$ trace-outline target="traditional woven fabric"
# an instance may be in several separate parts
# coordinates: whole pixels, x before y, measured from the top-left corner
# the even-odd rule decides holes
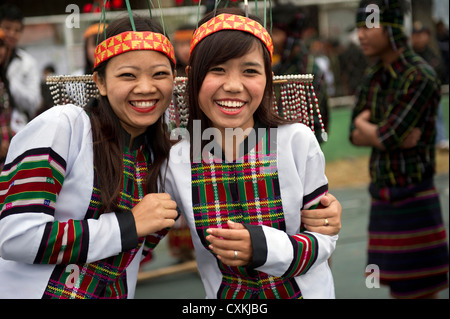
[[[247,32],[253,35],[262,41],[268,50],[272,59],[273,51],[273,43],[270,35],[264,27],[254,20],[242,16],[230,14],[221,14],[214,17],[200,26],[195,32],[191,42],[190,54],[192,52],[197,44],[206,37],[216,32],[224,30],[233,30]]]
[[[372,184],[371,193],[373,197],[369,230],[369,256],[368,263],[377,265],[380,269],[380,280],[391,285],[391,293],[397,297],[404,298],[411,298],[423,296],[440,290],[448,285],[447,273],[449,269],[447,244],[445,227],[443,223],[438,193],[430,180],[418,186],[407,189],[377,189]],[[403,285],[405,287],[404,291],[400,290]]]
[[[78,299],[93,298],[127,298],[126,279],[126,275],[125,270],[136,254],[145,239],[141,238],[137,247],[125,252],[120,253],[119,255],[92,263],[75,265],[79,268],[79,276],[72,284],[69,277],[72,273],[66,269],[68,261],[63,260],[63,264],[56,267],[51,277],[43,298],[74,298]],[[135,206],[143,197],[146,193],[143,185],[148,169],[149,154],[145,147],[141,146],[138,150],[131,150],[125,146],[123,162],[124,162],[124,176],[122,189],[119,203],[119,207],[124,210],[128,210]],[[95,184],[89,208],[86,218],[99,218],[102,212],[102,207],[99,199],[101,195],[96,182]],[[54,247],[48,244],[50,239],[45,247],[45,251],[60,251],[61,247]],[[63,236],[52,236],[50,234],[49,238],[60,238]],[[81,237],[74,234],[74,238]],[[82,231],[83,227],[79,230]]]
[[[220,161],[211,154],[202,163],[191,163],[192,183],[192,195],[195,224],[198,235],[204,246],[208,249],[206,228],[227,228],[227,220],[250,225],[264,225],[282,230],[286,229],[278,179],[276,153],[276,148],[269,143],[269,129],[264,136],[257,145],[240,159],[233,162]],[[286,273],[281,277],[273,277],[261,272],[243,267],[233,267],[227,266],[217,261],[223,276],[221,285],[216,298],[302,298],[300,289],[293,277],[305,273],[314,262],[317,256],[317,242],[313,235],[304,233],[292,236],[291,240],[294,248],[294,260]]]
[[[146,194],[145,183],[151,156],[144,136],[136,137],[132,147],[128,148],[129,137],[123,132],[124,143],[123,156],[123,184],[118,202],[120,209],[114,212],[104,211],[92,159],[92,145],[90,120],[84,109],[72,105],[56,106],[39,116],[15,137],[21,142],[10,149],[6,164],[0,176],[0,234],[3,245],[13,255],[3,254],[0,260],[0,297],[42,298],[125,298],[133,296],[138,267],[141,256],[149,253],[164,235],[167,230],[138,239],[133,231],[134,221],[130,210]],[[31,132],[40,136],[38,141],[21,140],[25,136],[29,136]],[[17,292],[11,289],[18,287],[25,287]],[[13,240],[4,238],[12,234]],[[42,126],[50,122],[55,125]]]
[[[256,122],[253,130],[240,146],[235,161],[227,161],[221,154],[221,148],[214,140],[205,145],[202,158],[191,149],[189,139],[184,139],[172,147],[167,169],[164,173],[166,177],[165,190],[171,194],[190,228],[200,275],[208,298],[298,298],[319,299],[335,297],[332,275],[327,261],[334,249],[337,237],[302,231],[300,211],[314,206],[327,190],[328,182],[324,173],[325,162],[317,140],[311,130],[303,124],[283,125],[270,129]],[[205,232],[208,227],[227,227],[229,219],[242,222],[249,232],[252,239],[253,253],[251,263],[245,267],[227,267],[221,264],[209,248]]]
[[[94,67],[107,60],[113,57],[126,52],[136,50],[151,50],[160,52],[164,54],[175,64],[176,64],[174,49],[167,37],[159,33],[147,32],[127,31],[106,39],[97,46],[95,53],[95,62]]]
[[[371,122],[379,125],[378,132],[379,137],[387,151],[373,148],[370,161],[370,173],[371,179],[379,188],[395,186],[406,186],[420,182],[433,176],[435,168],[435,117],[439,103],[440,95],[440,87],[434,71],[415,53],[408,49],[385,70],[381,62],[378,63],[369,70],[359,92],[357,102],[352,114],[352,123],[358,114],[365,110],[371,110]],[[417,147],[408,149],[400,149],[401,143],[412,127],[420,127],[422,135]],[[353,123],[350,130],[354,129]]]

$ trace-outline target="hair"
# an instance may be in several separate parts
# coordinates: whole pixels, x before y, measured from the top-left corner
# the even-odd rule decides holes
[[[122,150],[124,146],[120,134],[122,129],[118,118],[112,109],[107,96],[100,96],[98,99],[86,106],[92,125],[94,164],[97,173],[99,186],[101,193],[101,199],[104,210],[117,210],[117,199],[120,194],[121,184],[123,177],[123,157]],[[165,160],[169,157],[169,152],[171,146],[163,116],[161,116],[155,123],[147,128],[146,133],[146,141],[152,154],[152,164],[145,182],[147,193],[158,193],[158,180],[163,181],[160,173],[160,169]],[[128,31],[132,30],[132,26],[128,17],[113,21],[106,30],[106,38]],[[147,31],[163,33],[162,28],[155,22],[147,18],[135,16],[134,20],[136,31]],[[101,77],[105,78],[106,67],[109,60],[107,60],[97,66],[94,70]],[[173,73],[175,65],[169,59]]]
[[[270,53],[262,42],[250,33],[232,30],[224,30],[212,34],[200,41],[191,53],[189,64],[190,69],[186,86],[186,96],[185,98],[189,112],[189,117],[187,128],[191,138],[193,137],[193,120],[200,120],[202,129],[211,127],[212,123],[199,107],[198,94],[208,71],[212,66],[220,64],[232,59],[244,56],[252,47],[255,43],[260,45],[262,49],[266,79],[266,85],[263,99],[260,105],[254,113],[254,118],[258,121],[268,126],[276,126],[290,122],[281,118],[272,111],[273,103],[273,79]],[[244,16],[244,12],[240,9],[236,8],[217,9],[216,15],[226,13]],[[201,25],[214,17],[214,13],[211,12],[198,22]],[[249,18],[254,20],[260,23],[260,19],[255,16],[249,14]]]
[[[24,16],[20,8],[15,5],[9,4],[5,4],[0,7],[0,23],[3,19],[4,20],[18,21],[23,25]]]

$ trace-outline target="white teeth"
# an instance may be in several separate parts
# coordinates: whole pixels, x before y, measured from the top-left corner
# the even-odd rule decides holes
[[[236,108],[241,108],[245,103],[246,102],[232,101],[221,101],[216,103],[221,107]]]
[[[154,100],[150,101],[136,101],[130,102],[133,106],[143,108],[151,107],[155,105],[156,103],[156,101]]]

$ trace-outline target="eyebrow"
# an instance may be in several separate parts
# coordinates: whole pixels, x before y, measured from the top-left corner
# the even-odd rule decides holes
[[[261,63],[255,62],[245,62],[241,65],[245,66],[260,67],[262,68],[264,66],[260,64]]]
[[[133,65],[123,65],[117,68],[117,70],[120,70],[126,68],[130,68],[138,70],[142,69],[141,68],[141,67]],[[152,66],[149,68],[154,69],[160,67],[164,67],[170,69],[170,66],[169,66],[165,64],[157,64]]]

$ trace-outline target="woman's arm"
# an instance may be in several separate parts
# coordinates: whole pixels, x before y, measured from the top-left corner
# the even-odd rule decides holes
[[[336,235],[340,232],[341,228],[341,223],[342,207],[340,203],[336,198],[336,197],[329,193],[327,193],[321,198],[319,208],[311,209],[305,209],[301,211],[302,222],[305,228],[309,231],[332,236]]]
[[[0,176],[0,252],[1,258],[28,263],[49,264],[62,263],[66,264],[91,262],[112,256],[137,245],[137,237],[132,212],[104,213],[97,219],[84,220],[92,194],[92,179],[93,173],[92,158],[88,150],[90,146],[90,123],[82,108],[66,105],[53,108],[31,122],[20,132],[12,140],[5,166]]]

